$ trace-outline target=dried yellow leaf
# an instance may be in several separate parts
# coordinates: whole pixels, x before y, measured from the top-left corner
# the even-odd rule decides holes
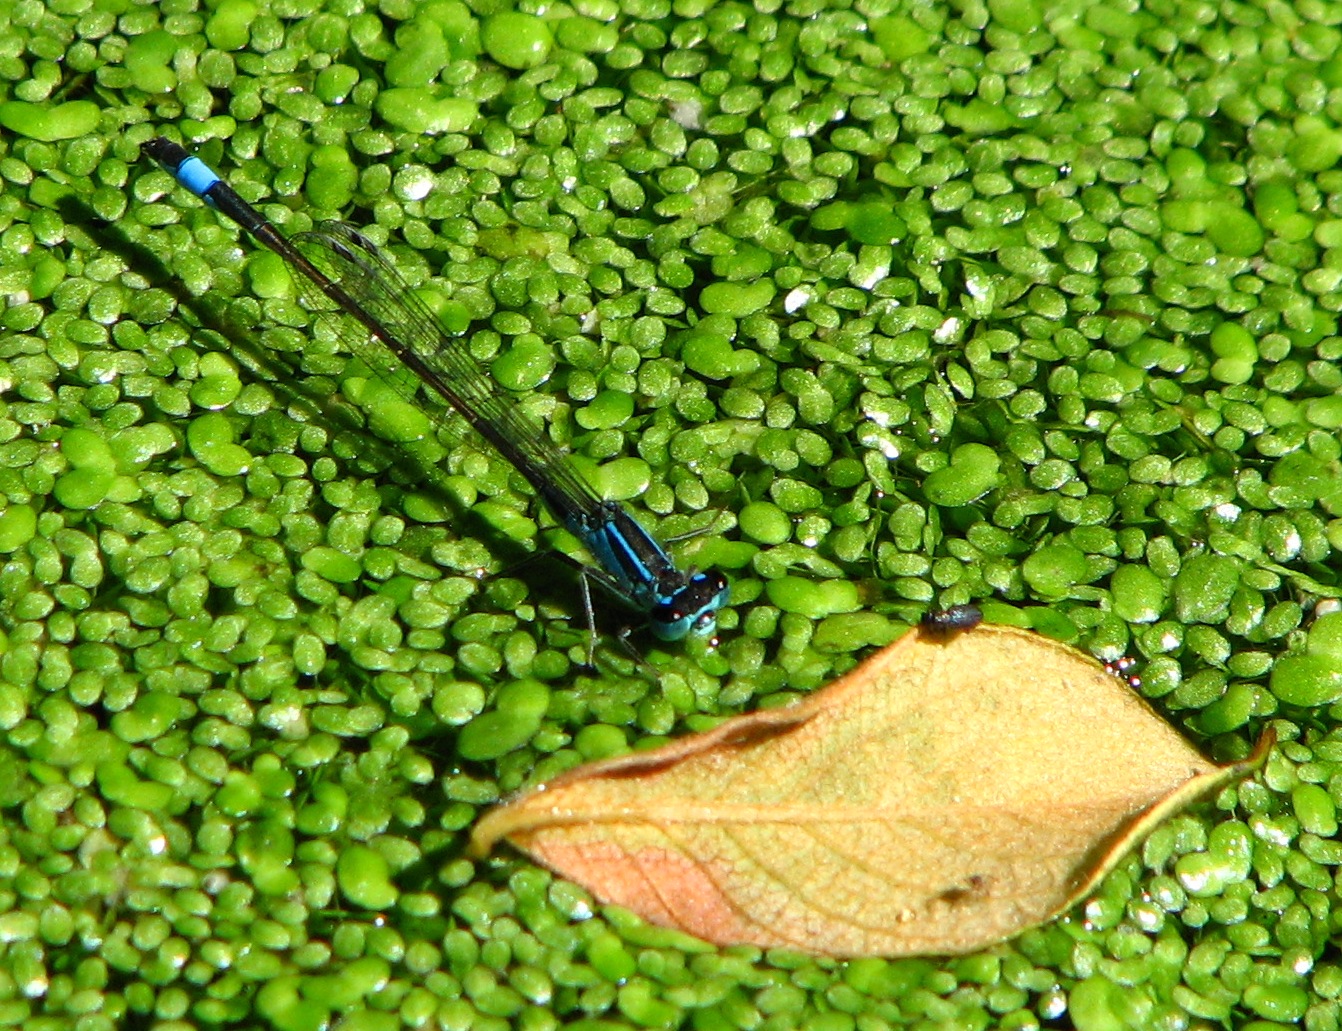
[[[1006,626],[980,626],[957,635],[926,627],[915,630],[844,677],[794,706],[732,718],[711,731],[659,748],[581,767],[487,814],[473,830],[472,851],[484,856],[501,837],[610,903],[716,943],[786,947],[835,956],[959,953],[977,949],[1053,917],[1084,894],[1154,822],[1196,795],[1245,772],[1252,763],[1223,768],[1210,763],[1127,687],[1087,655],[1031,632]]]

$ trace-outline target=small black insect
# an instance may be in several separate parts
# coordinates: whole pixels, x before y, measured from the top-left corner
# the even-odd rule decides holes
[[[977,605],[971,604],[954,605],[944,610],[930,610],[922,616],[921,625],[930,631],[947,635],[973,628],[983,621],[983,613]]]

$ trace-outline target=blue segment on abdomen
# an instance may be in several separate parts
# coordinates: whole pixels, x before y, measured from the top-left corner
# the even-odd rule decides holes
[[[175,178],[184,186],[208,202],[211,200],[206,194],[208,190],[221,181],[218,175],[200,160],[194,157],[189,157],[178,166],[174,174]]]

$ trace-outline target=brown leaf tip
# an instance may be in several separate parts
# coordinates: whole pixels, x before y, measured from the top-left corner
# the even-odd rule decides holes
[[[1276,745],[1278,738],[1275,726],[1269,725],[1263,731],[1249,756],[1239,764],[1247,770],[1257,770],[1265,764],[1272,749]]]

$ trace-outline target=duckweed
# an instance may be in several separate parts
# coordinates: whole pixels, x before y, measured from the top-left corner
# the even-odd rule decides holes
[[[967,443],[958,447],[952,452],[949,464],[929,474],[924,481],[923,488],[929,501],[934,504],[952,507],[964,506],[981,498],[996,485],[1000,465],[997,453],[985,444]]]
[[[35,103],[18,100],[11,100],[0,103],[0,124],[16,135],[47,143],[78,139],[94,132],[99,125],[100,111],[95,103],[85,100],[77,100],[59,104]]]
[[[385,909],[394,903],[399,893],[390,879],[390,868],[384,856],[375,849],[360,845],[351,845],[342,851],[336,866],[336,877],[342,894],[353,904],[362,908],[378,910]]]
[[[0,552],[13,553],[28,543],[37,532],[38,516],[36,509],[29,505],[15,504],[7,507],[5,511],[0,513]]]
[[[464,758],[478,760],[496,759],[526,744],[539,730],[549,702],[549,689],[541,682],[523,680],[507,684],[500,690],[494,709],[470,721],[464,728],[457,741],[457,750]]]
[[[503,66],[514,69],[528,69],[541,65],[549,54],[553,41],[551,30],[546,21],[533,15],[516,12],[503,12],[489,16],[483,22],[480,29],[481,43],[490,57]]]
[[[6,36],[0,368],[0,890],[1,1020],[17,1024],[175,1023],[370,1026],[857,1026],[1145,1027],[1207,1022],[1332,1027],[1342,974],[1328,948],[1336,920],[1339,658],[1339,277],[1342,133],[1327,102],[1338,35],[1326,11],[1087,9],[1071,20],[1032,0],[857,13],[826,1],[788,7],[581,0],[563,8],[384,3],[376,16],[318,3],[275,19],[253,0],[226,0],[205,10],[16,7]],[[1219,759],[1241,758],[1268,719],[1283,741],[1266,773],[1161,826],[1073,915],[977,957],[833,964],[793,954],[717,949],[639,923],[505,852],[478,867],[460,853],[478,811],[518,787],[818,687],[933,608],[983,598],[987,615],[1138,660],[1142,692]],[[605,496],[625,500],[685,566],[725,568],[734,582],[715,644],[650,642],[618,604],[593,592],[601,646],[592,672],[579,583],[533,550],[582,551],[479,440],[410,403],[301,310],[284,266],[140,159],[139,145],[158,132],[181,137],[288,231],[346,216],[378,240],[451,330]],[[116,226],[112,246],[78,212]]]

